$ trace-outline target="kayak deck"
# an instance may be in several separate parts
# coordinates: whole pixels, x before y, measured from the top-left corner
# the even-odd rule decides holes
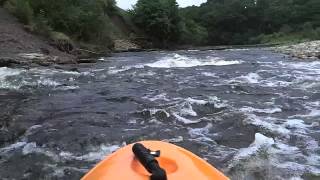
[[[226,176],[202,159],[198,157],[192,153],[180,147],[165,142],[153,141],[142,141],[141,144],[154,151],[159,150],[161,151],[161,156],[158,158],[156,158],[160,165],[167,173],[168,180],[229,180]],[[120,149],[106,158],[106,159],[101,162],[86,175],[81,179],[84,180],[150,180],[150,174],[140,163],[135,157],[132,151],[132,144]]]

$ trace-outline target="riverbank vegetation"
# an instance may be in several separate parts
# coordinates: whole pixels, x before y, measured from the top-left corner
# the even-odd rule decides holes
[[[283,40],[310,39],[320,39],[320,23],[320,18],[319,14],[320,4],[319,0],[208,0],[208,2],[202,5],[199,9],[198,16],[195,15],[197,22],[206,27],[209,32],[209,42],[212,44],[239,44],[258,43],[279,42]]]
[[[119,30],[114,24],[112,20],[115,16],[122,16],[120,10],[116,5],[115,0],[95,0],[91,1],[85,0],[70,1],[64,0],[1,0],[1,4],[13,14],[17,17],[19,21],[26,25],[27,29],[32,32],[38,34],[48,37],[55,42],[65,42],[62,44],[58,44],[59,48],[60,49],[68,51],[74,42],[71,41],[75,41],[79,44],[86,44],[88,48],[91,45],[95,45],[107,48],[112,48],[113,44],[113,40],[117,34]]]
[[[58,44],[59,49],[68,51],[73,42],[92,44],[112,49],[114,40],[119,38],[124,31],[126,32],[125,39],[135,40],[140,39],[151,41],[154,47],[169,48],[178,45],[194,45],[198,46],[211,45],[258,44],[275,44],[320,39],[320,0],[209,0],[198,7],[194,6],[183,8],[179,8],[176,0],[139,0],[132,10],[127,12],[118,8],[114,0],[79,0],[75,1],[61,0],[0,0],[0,4],[4,6],[26,25],[29,31],[48,37]],[[114,22],[120,19],[121,23]]]
[[[146,32],[152,37],[163,40],[174,40],[179,39],[179,43],[203,45],[241,44],[276,43],[320,39],[320,0],[210,0],[198,7],[194,6],[185,8],[178,9],[175,0],[155,0],[151,1],[145,0],[139,0],[132,12],[133,18],[138,26],[142,28],[146,28]]]

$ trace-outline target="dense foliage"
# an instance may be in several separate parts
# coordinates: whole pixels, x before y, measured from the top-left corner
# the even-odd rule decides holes
[[[189,7],[181,10],[186,18],[190,19],[207,29],[209,35],[208,40],[208,44],[235,44],[258,43],[263,43],[274,40],[278,40],[307,39],[320,39],[320,0],[209,0],[199,7]]]
[[[178,5],[176,0],[139,0],[131,12],[132,17],[135,24],[142,29],[152,38],[156,41],[160,43],[161,46],[166,46],[168,42],[176,41],[179,37],[180,31],[180,19]]]
[[[108,32],[108,15],[114,14],[117,10],[115,0],[40,0],[8,0],[5,4],[6,7],[17,16],[19,20],[25,24],[29,25],[39,33],[46,35],[56,31],[64,33],[70,36],[74,39],[86,42],[93,42],[106,43],[110,40]]]
[[[154,41],[155,45],[163,47],[167,47],[173,44],[211,45],[230,44],[244,44],[290,42],[298,40],[309,40],[320,39],[320,0],[210,0],[198,7],[194,6],[185,8],[179,8],[176,0],[139,0],[133,9],[129,12],[135,25]],[[111,42],[110,34],[115,28],[110,19],[115,14],[121,14],[119,10],[116,6],[115,0],[0,0],[0,5],[3,4],[18,17],[20,21],[32,27],[32,29],[38,33],[48,36],[53,35],[60,38],[65,34],[73,39],[86,42],[105,43]],[[134,32],[128,29],[129,33]]]
[[[185,8],[178,9],[175,0],[139,0],[132,13],[136,24],[141,28],[146,31],[148,35],[159,40],[179,42],[183,44],[209,45],[228,44],[268,43],[270,42],[300,40],[303,39],[320,39],[320,0],[210,0],[198,7],[194,6]]]

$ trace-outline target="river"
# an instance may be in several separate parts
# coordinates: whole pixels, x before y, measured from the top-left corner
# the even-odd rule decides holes
[[[78,179],[104,157],[122,146],[141,140],[164,140],[186,148],[200,156],[232,178],[241,180],[260,179],[317,179],[320,175],[320,150],[319,146],[320,134],[320,61],[302,61],[264,49],[253,48],[212,51],[140,52],[115,54],[111,57],[100,58],[97,64],[78,65],[78,71],[70,71],[46,68],[13,69],[4,67],[0,69],[0,179]]]

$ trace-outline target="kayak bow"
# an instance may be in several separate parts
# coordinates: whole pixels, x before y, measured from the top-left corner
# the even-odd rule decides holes
[[[153,141],[145,141],[138,143],[129,145],[120,149],[106,158],[106,159],[101,162],[82,178],[82,180],[227,180],[229,179],[222,173],[202,159],[190,152],[180,147],[165,142]]]

